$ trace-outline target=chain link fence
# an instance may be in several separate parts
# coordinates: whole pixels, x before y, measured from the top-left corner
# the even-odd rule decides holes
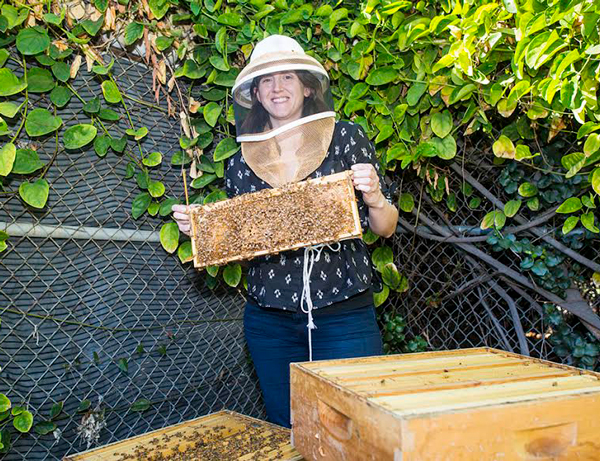
[[[52,135],[18,146],[36,149],[41,160],[51,164],[45,176],[50,184],[49,203],[42,212],[25,207],[15,192],[0,195],[0,229],[7,229],[10,237],[0,265],[0,365],[0,387],[16,405],[23,403],[34,413],[36,422],[47,419],[53,404],[64,402],[63,411],[55,420],[60,431],[42,436],[33,433],[17,437],[5,459],[50,460],[88,448],[86,432],[79,427],[86,412],[77,412],[82,401],[89,400],[92,408],[105,409],[104,422],[98,413],[99,438],[93,444],[105,444],[226,408],[255,416],[265,416],[260,394],[245,347],[242,324],[244,298],[238,291],[210,290],[204,284],[202,275],[161,248],[158,233],[162,221],[146,214],[136,221],[131,218],[131,201],[139,192],[134,179],[125,179],[128,156],[110,153],[102,159],[90,148],[64,152]],[[167,104],[153,101],[152,74],[144,64],[118,57],[113,68],[135,126],[147,126],[150,134],[141,141],[144,153],[162,151],[165,161],[150,176],[165,183],[167,197],[183,197],[179,168],[170,166],[170,158],[179,148],[180,123],[177,118],[167,117]],[[77,94],[58,114],[67,126],[90,122],[83,110],[83,102],[102,94],[100,82],[82,68],[72,85]],[[111,135],[121,138],[129,125],[123,110],[119,123],[104,123]],[[30,95],[30,107],[54,108],[46,96]],[[142,398],[152,403],[145,412],[131,411],[131,405]],[[137,146],[130,141],[129,146],[135,155]]]
[[[0,365],[0,385],[15,404],[25,403],[34,413],[37,422],[46,418],[54,404],[64,402],[63,412],[56,419],[59,430],[44,436],[33,434],[18,436],[5,460],[55,459],[88,448],[91,422],[95,422],[99,438],[91,441],[94,447],[226,408],[257,417],[265,417],[258,386],[245,348],[242,329],[243,295],[233,290],[206,288],[202,275],[162,249],[157,235],[162,221],[145,214],[138,220],[131,219],[131,203],[138,191],[133,179],[125,179],[129,157],[112,153],[100,159],[91,148],[65,152],[51,135],[18,147],[35,148],[43,161],[51,164],[45,176],[50,184],[50,198],[43,212],[24,207],[17,193],[0,194],[0,227],[11,235],[0,266]],[[392,242],[397,266],[409,279],[409,292],[390,297],[381,310],[397,312],[405,318],[411,335],[423,335],[431,349],[450,349],[485,345],[555,360],[542,315],[543,295],[510,275],[506,269],[519,270],[519,257],[486,262],[474,249],[486,254],[490,251],[478,229],[482,217],[495,206],[480,190],[476,191],[483,199],[476,209],[469,208],[468,199],[457,193],[456,214],[423,197],[418,204],[419,220],[404,218]],[[144,64],[120,56],[112,69],[128,104],[134,125],[148,127],[150,134],[141,140],[144,152],[161,151],[165,160],[151,175],[166,185],[166,197],[183,197],[181,179],[168,160],[178,149],[179,119],[167,116],[167,102],[155,103],[151,72]],[[458,146],[463,157],[448,174],[450,191],[460,190],[468,175],[489,192],[503,199],[503,191],[497,182],[501,168],[477,161],[490,146],[483,141],[473,147]],[[77,94],[59,114],[67,127],[90,120],[82,110],[83,102],[101,94],[100,82],[82,68],[72,84]],[[424,181],[402,180],[396,193],[409,191],[420,198]],[[129,125],[123,110],[119,122],[105,125],[110,134],[120,138]],[[77,412],[84,401],[104,413],[82,425],[87,411]],[[54,109],[48,98],[30,98],[30,106]],[[586,260],[599,261],[600,246],[587,246]],[[136,412],[130,407],[143,398],[152,403],[146,411]],[[555,224],[549,220],[543,233],[552,234]],[[137,146],[130,141],[129,148],[136,153]]]
[[[415,181],[412,172],[401,173],[398,195],[402,192],[409,192],[417,202],[411,217],[401,212],[401,226],[392,241],[397,267],[409,280],[409,292],[391,296],[383,307],[383,311],[397,313],[406,320],[408,338],[420,335],[426,339],[430,349],[447,349],[488,346],[560,362],[568,361],[556,355],[548,339],[552,332],[544,316],[544,303],[564,301],[558,297],[539,288],[539,281],[519,268],[525,255],[508,251],[495,253],[485,241],[491,231],[481,231],[480,224],[484,216],[512,198],[500,183],[500,177],[507,164],[492,165],[491,141],[474,135],[459,141],[459,154],[452,165],[444,172],[448,179],[447,190],[455,192],[456,201],[455,212],[451,211],[445,201],[435,202],[422,190],[427,181]],[[502,232],[506,235],[514,232],[518,239],[528,238],[535,244],[543,243],[564,257],[561,268],[590,276],[600,263],[600,239],[596,236],[580,248],[578,242],[593,235],[580,229],[572,232],[570,243],[561,236],[562,219],[552,212],[529,215],[524,203],[520,214],[526,217],[522,226],[511,225],[513,219]],[[581,322],[569,313],[569,308],[592,319],[600,313],[600,297],[586,298],[574,284],[565,291],[569,307],[564,311],[572,330],[581,327]],[[558,148],[572,152],[582,149],[573,142],[563,147],[564,139],[558,142]],[[471,202],[472,198],[483,199],[475,207]],[[470,190],[469,194],[461,193],[466,184]],[[532,222],[541,214],[542,218],[539,224]],[[599,330],[591,328],[597,338]],[[552,145],[541,148],[552,151]]]

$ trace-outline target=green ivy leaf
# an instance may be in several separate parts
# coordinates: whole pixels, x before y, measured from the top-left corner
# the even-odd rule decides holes
[[[89,399],[85,399],[80,402],[80,403],[77,410],[78,413],[83,412],[84,412],[90,409],[91,405],[91,401]]]
[[[137,129],[137,130],[132,128],[128,129],[126,129],[126,134],[133,136],[136,141],[140,140],[145,137],[148,133],[148,128],[144,126]]]
[[[28,113],[25,124],[25,129],[28,135],[32,137],[42,136],[55,131],[63,124],[62,119],[57,116],[53,116],[48,110],[41,108],[37,108]]]
[[[63,61],[54,63],[52,66],[52,72],[57,79],[62,82],[67,82],[70,77],[70,68]]]
[[[98,113],[98,117],[103,120],[105,121],[114,122],[119,120],[120,119],[120,115],[118,113],[111,109],[106,108],[102,108]]]
[[[62,411],[63,409],[64,402],[61,401],[56,403],[52,406],[49,414],[49,418],[52,419],[56,418]]]
[[[401,276],[397,268],[394,263],[388,263],[383,267],[382,274],[382,278],[383,282],[393,290],[395,290],[399,288],[401,280]]]
[[[148,5],[150,9],[156,20],[161,20],[167,12],[170,6],[170,0],[149,0]]]
[[[181,166],[182,164],[186,165],[190,163],[191,159],[188,155],[181,151],[178,151],[174,152],[171,158],[171,165],[177,166]]]
[[[15,429],[22,433],[28,433],[31,428],[33,424],[33,415],[28,411],[24,411],[15,417],[13,421],[13,425]]]
[[[172,37],[165,37],[161,36],[156,39],[156,48],[158,48],[158,51],[164,51],[172,45],[176,38]]]
[[[16,146],[12,143],[6,143],[0,150],[0,176],[7,176],[12,170],[16,155]]]
[[[447,109],[442,112],[438,112],[433,115],[431,119],[431,127],[433,132],[440,138],[445,138],[451,131],[453,127],[453,123],[451,114]]]
[[[94,149],[96,153],[99,157],[104,157],[107,153],[111,143],[111,138],[107,135],[103,135],[101,136],[97,136],[94,141]]]
[[[413,211],[415,205],[413,196],[409,193],[402,193],[400,196],[398,203],[400,208],[403,212],[409,213]]]
[[[203,115],[206,122],[212,127],[214,127],[221,113],[221,106],[215,102],[211,102],[204,106]]]
[[[563,235],[565,235],[572,231],[575,228],[579,221],[579,217],[575,216],[571,216],[565,220],[565,223],[563,224],[562,231]]]
[[[498,140],[494,142],[493,147],[493,151],[495,156],[501,158],[515,159],[516,151],[515,147],[512,141],[506,135],[501,135]]]
[[[370,229],[367,229],[367,231],[363,233],[363,241],[368,245],[370,245],[376,242],[379,238],[379,236],[371,231]]]
[[[158,214],[160,207],[159,203],[155,202],[151,202],[151,203],[148,208],[148,214],[152,216],[156,216]]]
[[[590,174],[589,178],[589,182],[591,183],[593,189],[596,193],[596,194],[600,195],[600,168],[595,168]]]
[[[600,233],[599,229],[595,225],[595,220],[594,213],[590,211],[590,212],[581,215],[580,219],[583,226],[591,232],[596,233]]]
[[[146,212],[152,200],[152,198],[149,193],[144,192],[137,195],[132,202],[132,218],[137,219]]]
[[[556,211],[558,213],[566,214],[571,213],[578,211],[582,209],[582,204],[580,198],[576,197],[571,197],[566,200],[560,205]]]
[[[533,197],[526,202],[527,206],[531,211],[535,211],[539,210],[540,205],[539,198],[537,197]]]
[[[101,106],[99,97],[96,96],[88,101],[84,104],[83,109],[86,113],[91,114],[95,114],[99,113]]]
[[[240,27],[244,24],[244,20],[242,16],[236,13],[230,12],[232,13],[223,13],[217,17],[217,21],[221,24],[227,25],[233,27]]]
[[[50,44],[50,39],[46,30],[39,26],[35,26],[31,27],[22,28],[17,35],[16,42],[17,49],[24,55],[34,55],[42,52],[46,50]]]
[[[165,187],[163,183],[159,181],[149,181],[148,186],[148,191],[152,197],[157,198],[161,197],[165,192]]]
[[[100,16],[96,21],[93,21],[89,19],[86,19],[81,22],[81,25],[86,32],[91,36],[96,36],[96,35],[101,28],[104,22],[104,16]]]
[[[518,192],[521,196],[526,198],[535,196],[538,192],[538,188],[533,184],[528,182],[525,182],[520,185],[518,189]]]
[[[593,133],[589,135],[584,144],[584,154],[588,157],[600,149],[600,134],[596,133]]]
[[[375,249],[372,254],[372,261],[375,266],[377,271],[382,272],[385,265],[393,262],[393,253],[392,249],[388,246],[384,245]]]
[[[173,222],[170,222],[163,225],[160,231],[160,238],[161,244],[165,250],[169,253],[173,253],[176,251],[179,244],[179,238],[180,232],[177,224]]]
[[[192,188],[197,189],[202,188],[213,182],[217,177],[215,174],[208,174],[206,173],[196,178],[192,181],[191,186]]]
[[[50,71],[46,69],[36,67],[29,70],[27,76],[27,81],[28,83],[27,88],[29,93],[44,93],[49,91],[53,89],[56,84],[54,79]]]
[[[12,118],[15,116],[21,106],[18,105],[12,102],[1,102],[0,105],[0,115],[5,117]]]
[[[237,153],[240,148],[236,141],[232,138],[225,138],[217,145],[215,149],[213,158],[215,162],[218,162],[226,159]]]
[[[208,274],[213,277],[216,277],[219,271],[219,266],[214,265],[212,266],[207,266],[206,269]]]
[[[44,21],[50,24],[56,25],[58,26],[62,23],[62,19],[58,16],[56,14],[50,13],[45,13],[43,16]]]
[[[66,149],[78,149],[87,145],[96,137],[97,131],[95,126],[88,124],[78,124],[67,129],[63,135],[63,144]]]
[[[124,35],[124,42],[127,46],[131,45],[143,36],[144,29],[144,25],[140,23],[136,22],[129,22],[125,28]]]
[[[415,106],[423,95],[427,89],[427,83],[413,83],[409,89],[406,96],[406,100],[409,106]]]
[[[27,87],[27,83],[15,76],[11,70],[4,68],[0,68],[0,96],[9,96],[18,93],[22,91]]]
[[[142,398],[133,403],[130,408],[132,412],[143,412],[150,408],[152,404],[148,399]]]
[[[374,306],[377,307],[381,306],[387,299],[390,291],[387,285],[383,285],[383,288],[381,292],[376,292],[373,294],[373,298]]]
[[[34,430],[37,434],[42,435],[46,435],[52,432],[57,429],[57,428],[56,424],[50,421],[43,421],[38,423],[34,426]]]
[[[19,187],[19,195],[27,204],[35,208],[41,209],[45,206],[48,199],[49,191],[49,183],[44,179],[39,179],[32,183],[28,182],[23,182]]]
[[[435,146],[436,154],[439,158],[446,160],[450,160],[456,156],[457,150],[456,141],[452,135],[449,135],[442,139],[436,137],[429,142]]]
[[[184,242],[179,246],[178,251],[178,256],[182,264],[183,263],[187,263],[192,261],[193,259],[192,248],[191,240],[190,242],[189,240]]]
[[[12,171],[13,174],[30,174],[40,169],[44,166],[44,163],[40,161],[39,157],[36,151],[29,149],[17,149]]]
[[[128,362],[126,358],[121,358],[117,361],[117,365],[120,370],[124,373],[127,373],[128,371]]]
[[[209,60],[212,66],[221,71],[229,71],[230,67],[228,63],[220,56],[210,56]]]
[[[107,65],[96,65],[92,66],[92,72],[99,75],[108,75],[110,71],[114,64],[114,58],[111,58],[111,62]]]
[[[366,83],[370,85],[376,86],[383,85],[389,83],[393,81],[399,76],[399,72],[394,67],[390,66],[385,66],[374,70],[370,72],[366,79]]]
[[[71,92],[66,86],[59,85],[54,88],[50,94],[50,98],[53,104],[54,104],[59,108],[66,106],[70,100],[72,96]]]
[[[523,203],[519,200],[511,200],[505,204],[504,209],[504,214],[508,217],[512,217],[516,215],[520,208],[522,204]]]
[[[0,413],[3,413],[7,411],[11,408],[11,402],[9,398],[4,394],[0,393]]]
[[[116,104],[122,102],[122,96],[117,87],[112,81],[107,80],[102,82],[101,86],[104,97],[107,102],[112,104]]]
[[[215,190],[209,194],[204,198],[203,203],[204,204],[212,203],[220,201],[225,200],[228,198],[226,192],[222,190],[218,189],[216,190]]]
[[[224,268],[223,273],[223,279],[229,286],[234,287],[238,286],[239,282],[241,281],[242,271],[241,266],[236,263],[230,263]]]
[[[159,152],[153,152],[148,155],[148,156],[143,158],[142,163],[147,166],[150,167],[154,167],[160,165],[162,161],[162,154]]]
[[[124,150],[127,144],[127,138],[128,137],[124,136],[121,138],[111,138],[111,147],[114,151],[118,153],[122,153]]]

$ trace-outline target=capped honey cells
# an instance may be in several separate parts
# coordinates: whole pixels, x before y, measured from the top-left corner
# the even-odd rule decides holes
[[[267,189],[254,193],[241,195],[232,199],[195,208],[191,214],[194,263],[197,268],[221,264],[321,243],[328,243],[362,236],[355,195],[350,172],[344,172],[273,189]]]

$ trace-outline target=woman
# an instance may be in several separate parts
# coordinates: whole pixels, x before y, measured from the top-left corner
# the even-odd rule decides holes
[[[226,187],[229,197],[351,169],[358,196],[361,224],[380,236],[389,237],[395,229],[399,213],[382,191],[375,150],[360,126],[347,122],[336,122],[327,72],[317,61],[306,55],[297,42],[289,37],[271,36],[256,44],[249,63],[239,75],[233,89],[235,117],[241,151],[229,160],[226,175]],[[249,262],[248,295],[244,318],[246,340],[260,381],[269,420],[290,428],[289,366],[291,362],[377,355],[382,353],[381,335],[377,323],[371,288],[371,265],[368,251],[362,239],[341,241],[338,247],[330,246],[293,251],[257,258]],[[174,216],[182,232],[189,234],[189,219],[186,206],[173,206]],[[307,280],[307,265],[312,269]]]

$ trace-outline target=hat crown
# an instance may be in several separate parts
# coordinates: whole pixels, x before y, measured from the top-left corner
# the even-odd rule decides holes
[[[297,41],[289,37],[281,35],[271,35],[257,43],[251,55],[250,62],[252,62],[258,59],[262,56],[274,53],[296,53],[303,56],[305,53],[303,49]]]

